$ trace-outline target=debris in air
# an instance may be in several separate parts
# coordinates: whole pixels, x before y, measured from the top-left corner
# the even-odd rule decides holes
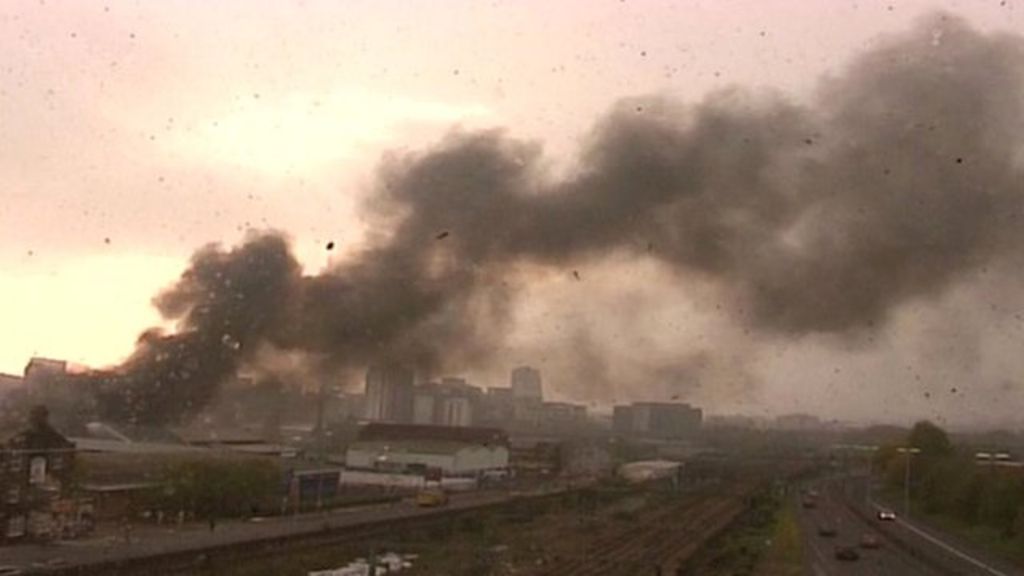
[[[333,250],[333,249],[335,245],[333,241],[329,241],[326,245],[326,248],[328,251]]]
[[[440,240],[447,238],[450,234],[449,231],[443,231],[436,236],[435,239]]]
[[[576,270],[574,270],[573,273],[574,278],[577,280],[581,280],[581,278],[579,272]]]

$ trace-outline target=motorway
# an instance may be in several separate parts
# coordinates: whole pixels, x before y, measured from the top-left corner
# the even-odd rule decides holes
[[[865,575],[884,575],[921,576],[939,574],[932,569],[888,541],[872,522],[865,520],[853,512],[847,504],[846,495],[838,483],[824,482],[814,486],[820,495],[815,499],[816,507],[812,509],[800,507],[799,521],[804,543],[805,574],[816,576]],[[835,558],[835,546],[853,546],[861,554],[858,561],[841,561]],[[865,534],[875,534],[883,544],[879,549],[863,550],[859,545],[861,537]],[[818,534],[818,527],[826,524],[838,530],[836,537],[823,537]]]
[[[1023,571],[994,560],[980,557],[976,552],[967,550],[961,543],[952,543],[948,537],[898,517],[895,521],[876,521],[878,506],[873,503],[870,494],[870,483],[867,476],[839,476],[805,486],[817,492],[815,508],[803,508],[799,494],[795,496],[799,512],[799,522],[803,539],[805,573],[813,576],[872,575],[916,576],[921,575],[957,576],[1020,576]],[[835,549],[838,545],[855,547],[861,557],[856,561],[841,561],[836,558]],[[874,534],[882,544],[879,549],[865,549],[858,546],[863,534]],[[834,537],[819,536],[818,528],[826,524],[835,527],[838,534]]]

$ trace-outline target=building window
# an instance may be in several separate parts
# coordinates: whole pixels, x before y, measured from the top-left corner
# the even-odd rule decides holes
[[[34,485],[45,483],[46,479],[47,465],[47,460],[45,456],[33,456],[30,461],[29,483]]]
[[[8,467],[11,472],[20,472],[23,468],[23,464],[22,462],[23,458],[19,455],[12,455],[11,459],[9,460]]]
[[[53,470],[62,470],[64,463],[64,459],[62,455],[58,454],[51,457],[50,464],[50,468]]]
[[[17,504],[20,500],[20,486],[12,486],[8,488],[6,493],[5,498],[6,503],[11,504]]]

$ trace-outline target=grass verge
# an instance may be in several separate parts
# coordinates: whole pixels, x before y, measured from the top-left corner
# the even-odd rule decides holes
[[[798,523],[795,505],[792,501],[788,501],[780,509],[776,517],[774,532],[762,561],[756,570],[756,574],[767,576],[798,576],[803,573],[803,558],[801,531]]]

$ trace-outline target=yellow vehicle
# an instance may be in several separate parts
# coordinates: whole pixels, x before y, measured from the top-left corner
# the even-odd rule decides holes
[[[438,488],[427,488],[418,492],[416,496],[416,505],[423,507],[434,507],[443,506],[448,503],[448,496],[444,491]]]

